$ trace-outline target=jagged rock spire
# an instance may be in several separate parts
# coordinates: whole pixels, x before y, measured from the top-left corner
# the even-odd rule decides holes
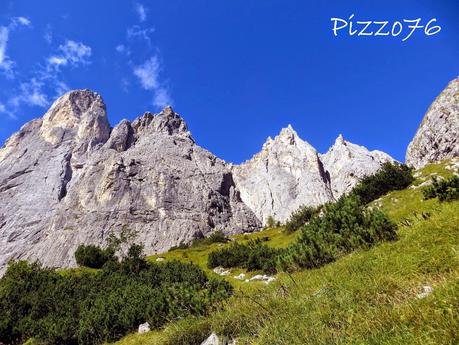
[[[337,198],[343,194],[350,191],[358,182],[364,176],[372,174],[378,170],[385,161],[393,161],[393,158],[381,151],[376,150],[370,151],[363,146],[357,145],[347,141],[343,137],[340,133],[335,141],[334,145],[330,147],[326,154],[321,155],[321,159],[325,170],[329,176],[331,189],[334,197]]]
[[[236,184],[240,190],[242,199],[264,223],[271,216],[278,220],[283,222],[290,216],[291,212],[303,205],[317,205],[333,199],[329,186],[316,150],[308,143],[300,138],[292,126],[288,124],[274,139],[268,138],[261,151],[250,160],[233,168]]]

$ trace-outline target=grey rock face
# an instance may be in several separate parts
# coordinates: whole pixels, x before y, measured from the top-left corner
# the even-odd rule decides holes
[[[459,78],[454,79],[456,80],[451,81],[435,100],[429,108],[423,119],[421,124],[408,147],[406,155],[406,163],[411,166],[418,168],[422,167],[429,163],[459,156]]]
[[[146,113],[132,122],[124,120],[111,129],[107,120],[105,106],[100,96],[88,90],[72,91],[58,99],[43,117],[25,124],[18,133],[14,134],[0,150],[0,275],[10,259],[38,260],[47,266],[66,267],[74,265],[74,252],[81,243],[104,245],[110,235],[118,235],[126,231],[136,234],[136,242],[143,244],[147,254],[165,251],[171,247],[199,236],[204,236],[218,229],[227,234],[258,230],[270,215],[282,222],[286,221],[292,212],[304,205],[316,205],[331,201],[347,191],[363,176],[375,172],[383,161],[392,159],[382,152],[369,150],[338,138],[334,146],[324,155],[319,155],[311,145],[301,139],[290,126],[284,129],[274,139],[268,138],[261,151],[250,160],[238,166],[228,165],[195,143],[183,119],[170,108],[166,108],[159,114]]]
[[[383,152],[378,150],[370,151],[367,148],[345,141],[341,134],[339,135],[334,144],[326,154],[320,155],[325,169],[329,175],[331,188],[334,197],[338,198],[345,193],[349,192],[364,176],[374,174],[381,166],[385,162],[394,161],[390,156]]]
[[[291,212],[304,205],[318,205],[333,200],[329,184],[317,151],[308,143],[300,139],[292,127],[288,126],[282,130],[275,139],[268,138],[261,151],[250,160],[238,166],[233,167],[236,184],[241,192],[241,198],[252,210],[263,223],[271,216],[276,220],[283,222],[287,220]]]
[[[109,235],[128,230],[137,233],[137,242],[142,243],[148,254],[166,250],[172,246],[219,229],[228,234],[257,230],[261,224],[250,209],[242,202],[231,172],[224,162],[195,144],[183,119],[169,108],[156,115],[147,113],[132,122],[123,120],[111,131],[106,117],[105,106],[100,96],[88,90],[69,92],[55,102],[43,118],[29,122],[8,140],[0,152],[0,272],[10,259],[37,259],[47,266],[62,267],[74,265],[73,253],[80,243],[104,245]]]
[[[275,139],[268,138],[261,151],[248,161],[233,167],[236,184],[241,192],[241,198],[265,224],[269,216],[284,223],[293,212],[302,206],[314,206],[332,201],[349,191],[365,176],[375,173],[385,161],[394,161],[390,156],[380,151],[369,151],[364,147],[345,141],[341,135],[336,139],[335,143],[326,154],[321,155],[308,143],[300,139],[295,131],[290,126],[282,130]]]

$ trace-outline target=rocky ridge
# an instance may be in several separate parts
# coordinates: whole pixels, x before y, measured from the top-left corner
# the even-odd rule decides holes
[[[394,161],[390,156],[380,151],[370,151],[364,147],[345,141],[340,134],[334,144],[326,154],[320,154],[308,143],[300,138],[290,125],[281,130],[280,134],[273,139],[269,137],[263,146],[262,150],[251,159],[238,166],[232,167],[236,184],[240,190],[242,199],[265,225],[268,217],[273,217],[276,221],[285,222],[293,212],[302,206],[316,206],[336,199],[356,185],[362,177],[372,174],[378,170],[385,161]]]
[[[383,162],[392,159],[380,151],[371,151],[346,141],[340,136],[327,154],[321,155],[289,126],[273,139],[268,138],[261,151],[250,160],[240,165],[227,164],[196,144],[183,119],[169,107],[157,114],[146,113],[133,121],[123,120],[112,129],[109,124],[104,102],[98,94],[88,90],[78,90],[67,93],[56,101],[42,118],[28,122],[10,138],[0,150],[0,273],[4,270],[8,261],[14,259],[40,260],[46,266],[66,267],[75,265],[73,253],[80,243],[105,245],[109,236],[127,232],[135,235],[135,240],[144,245],[147,254],[165,251],[177,244],[220,230],[227,234],[255,231],[271,216],[280,221],[285,221],[293,211],[304,205],[316,205],[331,201],[348,191],[362,176],[375,172]]]
[[[411,166],[418,168],[422,167],[429,163],[452,158],[459,156],[459,77],[450,82],[447,86],[434,101],[429,108],[422,121],[413,139],[409,145],[406,154],[406,163]]]
[[[189,242],[195,237],[204,236],[218,228],[228,234],[260,229],[260,223],[248,207],[242,202],[231,173],[226,164],[206,150],[196,145],[183,119],[170,108],[166,108],[159,114],[146,113],[132,122],[123,120],[111,130],[107,120],[105,106],[100,96],[86,89],[68,93],[56,101],[43,118],[29,122],[8,140],[0,152],[0,270],[12,259],[37,259],[47,266],[71,266],[75,264],[73,254],[80,243],[104,244],[110,234],[118,235],[125,230],[136,234],[136,240],[144,245],[148,254],[165,250],[182,242]]]

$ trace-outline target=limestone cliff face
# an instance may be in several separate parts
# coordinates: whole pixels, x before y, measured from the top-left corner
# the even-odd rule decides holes
[[[409,144],[406,155],[406,163],[411,166],[418,168],[422,167],[429,163],[459,156],[459,77],[450,82],[430,106],[421,123],[413,139]]]
[[[274,139],[268,138],[261,151],[250,160],[233,168],[236,184],[240,190],[242,199],[253,211],[259,219],[265,222],[271,216],[276,220],[283,222],[290,216],[291,212],[304,205],[318,205],[333,200],[333,196],[331,192],[328,179],[325,173],[317,151],[309,144],[301,139],[290,125],[281,131]]]
[[[110,235],[118,235],[126,231],[136,235],[136,241],[143,244],[147,254],[163,251],[182,242],[188,242],[198,236],[204,236],[218,229],[228,234],[259,230],[270,216],[282,222],[286,221],[292,212],[304,205],[317,205],[331,201],[348,191],[365,175],[373,173],[390,157],[380,151],[372,151],[345,141],[340,136],[327,154],[321,155],[309,144],[301,139],[291,126],[285,127],[275,139],[268,138],[261,151],[250,160],[238,166],[227,164],[195,143],[183,119],[169,107],[158,114],[146,113],[132,122],[124,120],[111,129],[108,122],[104,102],[100,96],[88,90],[72,91],[58,99],[41,119],[29,121],[0,148],[0,275],[10,259],[38,260],[47,266],[66,267],[74,265],[74,252],[81,243],[104,245]]]
[[[331,183],[330,184],[333,196],[337,198],[348,192],[365,176],[373,174],[379,169],[384,162],[393,161],[391,157],[385,153],[377,150],[371,151],[364,147],[345,141],[342,135],[339,135],[334,144],[325,154],[320,155],[325,169],[328,172]]]
[[[370,151],[364,147],[345,141],[341,135],[336,139],[335,143],[326,154],[321,155],[308,143],[302,140],[289,124],[275,139],[268,138],[261,151],[248,161],[233,167],[233,171],[236,184],[241,192],[241,198],[264,224],[270,215],[277,221],[285,222],[293,212],[302,206],[314,206],[333,201],[344,193],[348,192],[359,182],[362,177],[375,173],[385,161],[394,161],[390,156],[380,151]]]
[[[182,118],[169,107],[156,115],[147,113],[132,122],[123,119],[112,131],[107,120],[105,106],[100,96],[88,90],[69,92],[55,102],[43,118],[29,122],[8,140],[0,153],[0,271],[10,259],[37,259],[47,266],[65,267],[74,265],[73,253],[80,243],[104,244],[108,236],[126,230],[137,232],[137,241],[144,245],[147,253],[163,251],[181,242],[187,242],[196,236],[205,235],[217,229],[230,233],[258,230],[260,223],[253,213],[241,200],[230,170],[225,163],[207,151],[195,144]]]

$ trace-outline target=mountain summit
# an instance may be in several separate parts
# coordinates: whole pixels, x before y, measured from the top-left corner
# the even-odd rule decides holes
[[[261,224],[254,214],[241,200],[230,170],[224,162],[195,144],[183,119],[169,107],[158,114],[146,113],[132,122],[124,120],[111,130],[108,124],[104,104],[100,96],[87,90],[78,90],[66,94],[57,100],[43,118],[29,122],[10,138],[0,152],[0,270],[11,259],[37,259],[47,266],[74,266],[74,252],[80,243],[103,245],[111,234],[117,235],[126,230],[136,234],[136,240],[144,245],[148,254],[166,250],[170,247],[217,230],[232,233],[258,230]]]
[[[285,221],[292,211],[303,205],[317,205],[331,200],[332,196],[317,151],[308,143],[300,138],[293,128],[289,125],[280,132],[274,139],[268,138],[261,151],[245,162],[233,169],[235,180],[241,192],[241,198],[264,223],[271,216],[280,221]]]
[[[351,189],[363,176],[376,172],[385,161],[394,161],[391,157],[380,151],[369,151],[365,148],[345,141],[341,135],[336,139],[335,143],[326,154],[320,155],[313,146],[301,139],[293,128],[289,125],[273,139],[269,137],[263,146],[261,152],[257,153],[253,158],[233,168],[234,175],[236,184],[241,192],[241,199],[249,206],[259,219],[265,223],[269,217],[282,222],[286,221],[292,212],[303,206],[314,206],[332,201]]]
[[[238,167],[228,164],[196,144],[183,118],[169,106],[157,114],[147,112],[133,121],[123,120],[111,129],[109,125],[104,102],[98,94],[88,90],[78,90],[67,93],[56,101],[41,119],[30,121],[8,140],[0,152],[0,274],[10,259],[40,260],[44,265],[61,267],[74,266],[74,251],[81,244],[105,245],[111,235],[119,236],[126,231],[135,235],[136,241],[143,244],[147,254],[164,251],[182,242],[186,243],[217,230],[228,234],[256,231],[271,217],[282,222],[288,219],[291,213],[303,205],[319,205],[333,200],[349,190],[362,176],[375,172],[383,162],[392,159],[380,151],[371,151],[346,141],[340,135],[327,154],[320,155],[313,146],[301,139],[290,124],[273,139],[268,137],[260,152]]]

